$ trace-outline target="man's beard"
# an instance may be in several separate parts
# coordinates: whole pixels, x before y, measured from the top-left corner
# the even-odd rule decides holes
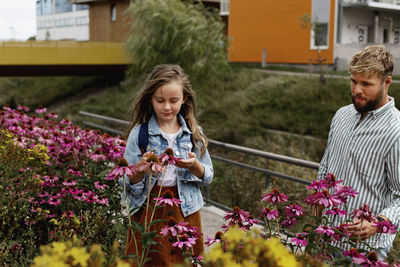
[[[382,87],[382,89],[374,99],[368,100],[366,104],[364,106],[360,106],[356,104],[355,97],[354,95],[351,95],[353,105],[356,110],[360,113],[365,113],[369,111],[375,110],[376,108],[381,102],[384,96],[384,87]]]

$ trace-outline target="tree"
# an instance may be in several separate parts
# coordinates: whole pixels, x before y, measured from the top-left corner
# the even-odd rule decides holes
[[[132,15],[133,21],[132,28],[126,43],[128,54],[131,59],[132,64],[128,74],[148,72],[155,65],[168,63],[173,64],[178,64],[187,72],[190,77],[192,82],[198,82],[202,79],[210,79],[209,75],[215,74],[220,70],[224,68],[228,68],[227,57],[227,39],[223,32],[224,24],[216,11],[208,9],[199,1],[163,0],[137,0],[132,2],[128,12]]]

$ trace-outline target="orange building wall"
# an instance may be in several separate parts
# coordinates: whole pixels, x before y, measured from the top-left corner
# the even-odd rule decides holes
[[[129,1],[123,0],[112,0],[114,1],[99,2],[95,2],[90,5],[89,10],[90,24],[89,29],[90,27],[90,41],[113,42],[120,42],[125,41],[126,36],[129,31],[131,17],[126,12],[129,6]],[[111,7],[112,3],[116,5],[116,21],[111,21]]]
[[[229,60],[232,62],[262,62],[262,49],[266,48],[266,59],[267,63],[292,63],[305,64],[309,63],[310,58],[316,60],[318,51],[310,49],[310,30],[302,28],[300,22],[299,18],[306,13],[311,15],[311,0],[282,0],[278,1],[270,0],[230,0],[230,9],[228,34],[231,39]],[[334,26],[335,4],[336,0],[331,0],[330,20],[329,31],[329,50],[321,50],[321,56],[327,58],[329,64],[333,63]]]

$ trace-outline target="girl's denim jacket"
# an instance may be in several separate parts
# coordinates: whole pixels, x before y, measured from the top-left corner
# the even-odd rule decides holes
[[[179,194],[179,198],[182,202],[181,207],[182,212],[185,217],[194,213],[200,209],[204,204],[201,192],[198,186],[205,186],[211,184],[213,177],[213,170],[212,163],[208,151],[200,159],[200,151],[194,147],[194,152],[198,160],[204,168],[204,177],[201,179],[194,175],[187,169],[177,167],[177,189]],[[141,181],[130,186],[129,178],[125,175],[123,183],[122,177],[119,181],[122,186],[125,184],[126,188],[126,198],[122,191],[122,198],[125,204],[127,199],[132,214],[134,214],[145,201],[148,193],[148,182],[146,182],[148,175],[145,175]],[[148,122],[148,129],[149,137],[147,151],[151,151],[157,155],[161,155],[168,146],[167,140],[163,138],[154,114]],[[183,118],[179,113],[178,118],[183,129],[177,137],[173,149],[175,157],[179,157],[184,159],[188,159],[188,153],[192,151],[191,132],[188,128]],[[138,163],[143,157],[138,145],[138,138],[140,125],[136,125],[131,131],[128,138],[124,157],[130,165]],[[150,191],[158,179],[153,176],[151,183]],[[203,145],[199,142],[200,147]]]

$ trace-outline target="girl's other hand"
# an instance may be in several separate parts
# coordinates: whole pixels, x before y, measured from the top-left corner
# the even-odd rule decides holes
[[[177,167],[182,168],[189,169],[190,172],[199,178],[203,178],[204,174],[204,168],[201,164],[197,159],[196,154],[192,152],[189,152],[189,156],[188,159],[179,160],[176,164]]]
[[[149,151],[147,152],[145,152],[142,156],[142,161],[148,161],[146,160],[150,157],[149,156],[153,154],[153,152]]]

